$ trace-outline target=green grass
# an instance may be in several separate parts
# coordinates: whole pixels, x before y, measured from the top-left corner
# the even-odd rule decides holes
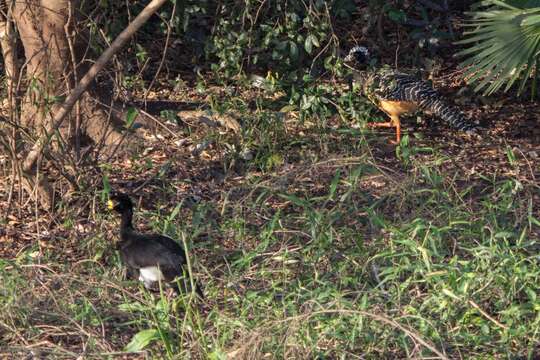
[[[378,151],[386,136],[368,136],[337,117],[330,119],[313,111],[299,123],[282,114],[261,110],[244,112],[242,135],[182,130],[200,139],[212,139],[213,160],[193,160],[191,170],[215,167],[226,175],[221,184],[208,175],[169,176],[160,171],[158,181],[145,187],[143,207],[136,215],[136,222],[144,228],[166,233],[187,242],[195,272],[204,284],[207,300],[201,304],[187,295],[170,302],[164,295],[146,293],[137,282],[124,280],[122,266],[110,243],[117,235],[115,217],[96,208],[87,217],[84,231],[75,231],[80,220],[67,218],[65,235],[56,237],[49,248],[36,244],[20,253],[16,259],[0,261],[0,355],[21,356],[31,352],[56,358],[90,357],[112,358],[129,350],[150,358],[260,359],[265,358],[339,359],[424,358],[441,356],[472,359],[534,357],[538,354],[540,310],[539,220],[536,182],[523,182],[524,175],[492,175],[486,170],[470,175],[455,165],[452,153],[412,137],[397,149],[397,155]],[[138,159],[127,177],[136,178],[163,164]],[[172,170],[186,162],[189,155],[179,154],[162,159]],[[127,168],[114,164],[107,171],[112,185],[116,174]],[[249,149],[254,156],[248,160],[242,159],[239,149]],[[519,166],[511,155],[503,166],[510,169]],[[99,203],[100,192],[85,194]],[[243,103],[237,99],[221,99],[231,104]],[[359,113],[357,120],[363,122],[368,113]],[[339,99],[345,110],[348,99]]]

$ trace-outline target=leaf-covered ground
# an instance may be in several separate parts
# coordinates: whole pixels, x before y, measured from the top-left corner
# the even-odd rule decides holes
[[[365,128],[365,122],[384,119],[368,102],[347,92],[344,81],[323,79],[305,92],[307,101],[293,107],[281,91],[256,89],[244,82],[215,84],[212,75],[171,85],[170,78],[155,82],[147,111],[156,117],[138,130],[145,141],[144,151],[85,168],[80,192],[74,193],[59,179],[59,209],[54,215],[38,210],[11,179],[8,158],[0,154],[0,358],[106,358],[313,359],[450,358],[454,359],[533,358],[539,357],[540,287],[540,133],[538,104],[506,93],[487,98],[471,92],[459,78],[455,61],[449,53],[431,75],[436,86],[483,126],[481,139],[469,139],[424,115],[403,120],[406,136],[400,147],[389,144],[393,133]],[[104,184],[131,194],[136,204],[135,223],[139,230],[164,233],[187,245],[196,278],[202,282],[206,299],[202,302],[187,295],[173,300],[144,290],[136,281],[127,279],[113,244],[118,240],[118,217],[105,210]],[[372,42],[383,42],[392,50],[401,37],[391,33],[373,35]],[[408,45],[402,42],[401,55],[385,54],[387,63],[406,62]],[[350,30],[351,34],[362,34],[361,21]],[[142,92],[133,94],[138,106],[142,106]],[[156,54],[164,44],[156,40]]]
[[[337,116],[300,119],[299,113],[271,111],[248,103],[251,95],[236,95],[228,88],[211,88],[206,98],[196,93],[183,95],[191,100],[221,104],[219,111],[180,112],[178,124],[166,122],[152,130],[143,130],[148,145],[143,153],[118,159],[94,171],[85,193],[61,199],[62,209],[57,216],[46,215],[15,197],[7,210],[8,178],[2,181],[2,235],[0,340],[2,356],[113,357],[127,350],[141,350],[127,357],[258,358],[331,358],[446,357],[451,358],[534,357],[538,350],[539,219],[538,144],[534,124],[534,103],[464,105],[472,116],[479,116],[488,129],[480,140],[470,140],[441,126],[413,125],[414,119],[406,121],[408,140],[398,147],[388,144],[391,133],[372,133],[358,124],[381,114],[364,112],[355,118]],[[102,195],[104,177],[116,189],[130,192],[137,203],[136,223],[140,230],[163,232],[187,243],[197,278],[204,284],[206,298],[202,303],[188,297],[173,301],[146,292],[135,282],[126,280],[113,244],[118,235],[118,219],[105,210]],[[241,128],[221,125],[236,122]]]

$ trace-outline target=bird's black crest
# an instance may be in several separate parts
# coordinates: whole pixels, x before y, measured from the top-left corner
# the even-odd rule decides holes
[[[356,62],[360,64],[364,64],[369,62],[369,56],[370,56],[368,48],[367,48],[363,46],[355,46],[350,50],[348,54],[345,58],[344,60],[347,62]]]

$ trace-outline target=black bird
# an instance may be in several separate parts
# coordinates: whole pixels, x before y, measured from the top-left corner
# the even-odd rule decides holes
[[[121,214],[120,235],[120,241],[117,245],[123,263],[127,266],[129,275],[137,274],[139,280],[144,282],[146,289],[157,290],[160,281],[167,282],[179,295],[180,291],[175,280],[179,278],[178,282],[184,284],[184,290],[188,289],[189,278],[182,279],[188,272],[185,251],[179,244],[169,237],[157,234],[141,234],[135,230],[132,223],[133,213],[133,204],[128,195],[114,191],[109,197],[108,208]],[[196,291],[200,298],[204,297],[199,285],[195,283]]]

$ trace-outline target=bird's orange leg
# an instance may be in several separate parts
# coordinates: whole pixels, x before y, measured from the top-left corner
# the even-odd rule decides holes
[[[394,144],[399,144],[401,139],[401,129],[399,117],[395,116],[391,116],[391,117],[390,121],[386,122],[382,122],[370,123],[367,124],[368,127],[382,127],[389,128],[394,127],[396,130],[396,140],[394,141],[389,141]]]
[[[399,144],[401,140],[401,130],[400,121],[398,116],[393,116],[392,119],[393,126],[395,127],[396,131],[396,144]]]

